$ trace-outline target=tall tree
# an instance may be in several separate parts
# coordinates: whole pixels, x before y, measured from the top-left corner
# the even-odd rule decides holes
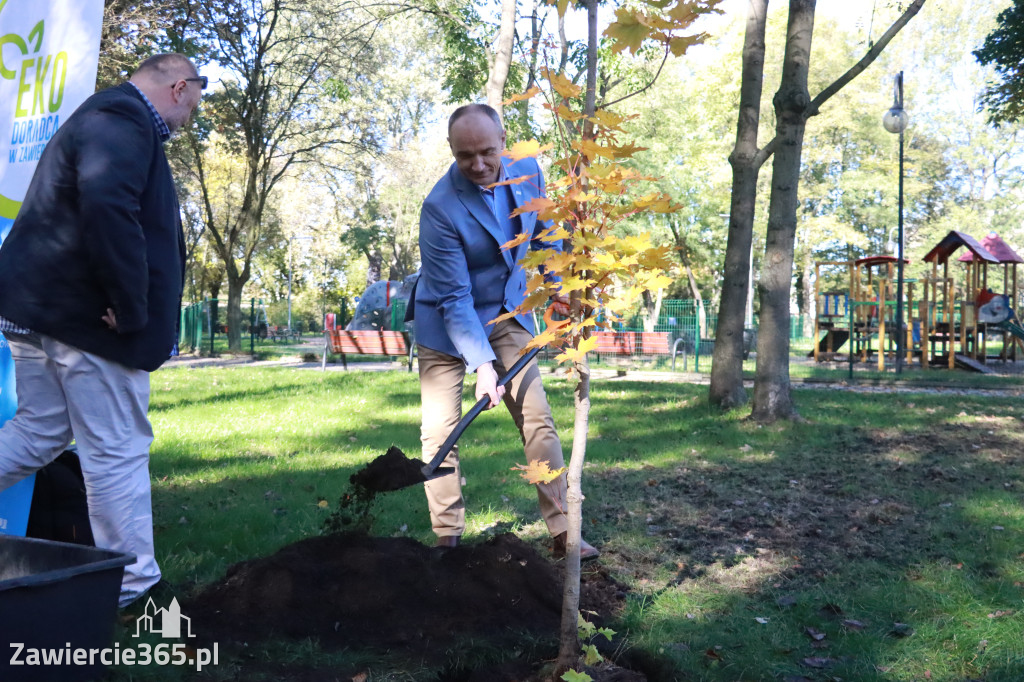
[[[193,130],[191,137],[192,160],[202,196],[207,233],[226,270],[228,290],[227,310],[229,349],[240,350],[241,302],[243,287],[251,278],[253,257],[268,236],[263,214],[278,183],[295,165],[315,163],[321,150],[340,147],[361,148],[371,143],[358,120],[352,120],[343,104],[360,82],[349,75],[372,73],[375,65],[364,59],[371,28],[377,25],[379,19],[352,2],[337,3],[321,0],[293,3],[286,0],[198,0],[193,3],[200,36],[223,69],[222,89],[207,97],[202,116],[222,135],[227,149],[241,157],[243,172],[229,202],[226,195],[215,197],[206,171],[203,151],[209,140]]]
[[[892,39],[923,6],[925,0],[913,0],[900,16],[851,68],[812,99],[807,90],[811,42],[814,26],[815,0],[790,0],[788,29],[782,81],[773,101],[777,120],[775,137],[753,155],[753,161],[761,165],[785,144],[790,147],[784,151],[785,163],[773,162],[773,175],[765,253],[759,290],[761,305],[761,331],[758,337],[757,364],[754,415],[758,420],[769,421],[795,416],[790,395],[788,356],[789,348],[788,323],[797,201],[797,195],[803,136],[806,121],[819,113],[821,106],[867,68],[882,52]],[[731,347],[721,351],[721,357],[729,366],[713,374],[709,396],[713,403],[728,408],[746,401],[740,368],[742,336],[733,332],[720,341],[716,340],[715,365],[719,359],[719,342]],[[733,294],[727,301],[724,293],[719,313],[719,325],[742,329],[745,298]],[[749,253],[729,253],[734,249],[740,252],[750,242],[738,235],[727,246],[727,264],[749,263]],[[740,194],[753,205],[757,189],[756,183],[745,182],[733,185],[733,192]],[[744,212],[739,215],[750,223],[731,225],[736,216],[730,216],[730,229],[753,231],[753,214]],[[758,57],[758,51],[744,52],[744,59]],[[753,77],[756,72],[745,68],[743,75]],[[766,329],[766,304],[769,309]]]
[[[729,408],[746,403],[746,392],[742,381],[743,332],[750,280],[750,263],[759,171],[771,150],[757,148],[763,78],[768,0],[748,0],[748,13],[742,57],[741,85],[735,147],[729,157],[733,175],[723,286],[717,326],[709,393],[711,402],[724,408]]]
[[[982,46],[972,53],[982,65],[995,67],[998,78],[986,91],[983,101],[990,114],[990,120],[995,123],[1020,121],[1024,113],[1024,0],[1013,0],[1013,4],[1000,13],[998,20],[998,27],[989,34]]]

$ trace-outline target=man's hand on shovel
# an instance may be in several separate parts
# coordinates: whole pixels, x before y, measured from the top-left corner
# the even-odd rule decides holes
[[[491,361],[482,365],[476,370],[477,376],[477,380],[475,394],[476,399],[479,400],[485,396],[489,397],[490,399],[487,409],[497,406],[505,392],[505,386],[498,386],[498,377]]]

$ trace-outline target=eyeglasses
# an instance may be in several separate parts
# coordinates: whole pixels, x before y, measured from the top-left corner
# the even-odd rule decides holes
[[[199,82],[201,90],[205,90],[208,85],[208,78],[205,76],[199,76],[182,79],[188,82]]]

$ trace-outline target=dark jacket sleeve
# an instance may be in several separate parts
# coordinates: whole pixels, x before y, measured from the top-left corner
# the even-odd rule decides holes
[[[109,306],[115,311],[118,333],[130,333],[143,329],[148,321],[147,293],[149,289],[146,240],[140,221],[140,200],[148,182],[156,133],[148,112],[142,103],[123,98],[113,100],[85,114],[75,132],[74,148],[77,155],[77,179],[80,217],[87,239],[84,245],[92,268],[109,298]]]

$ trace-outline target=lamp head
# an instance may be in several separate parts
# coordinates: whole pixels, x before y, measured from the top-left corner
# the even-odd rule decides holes
[[[896,106],[892,106],[884,115],[882,120],[883,126],[887,131],[894,134],[901,133],[905,130],[909,122],[909,116],[904,108]]]

